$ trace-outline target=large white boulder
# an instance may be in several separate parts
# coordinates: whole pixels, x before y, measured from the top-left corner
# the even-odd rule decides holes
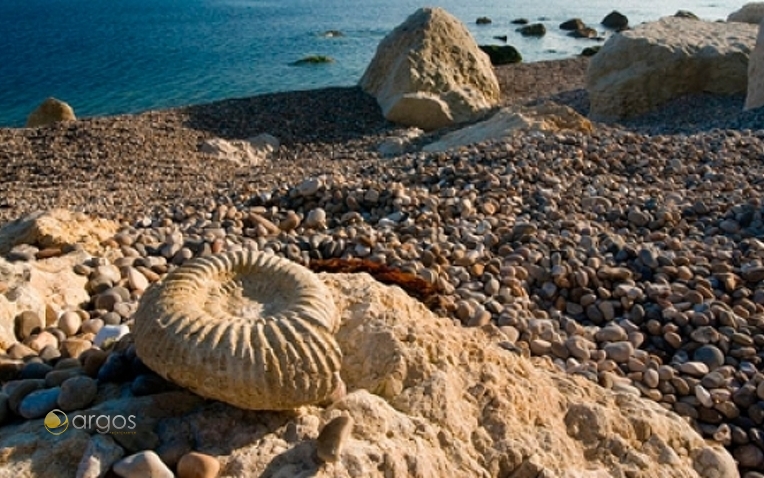
[[[677,97],[687,94],[705,92],[724,94],[745,93],[748,81],[748,60],[756,41],[757,26],[741,23],[710,22],[676,17],[667,17],[654,22],[646,23],[611,37],[591,60],[587,73],[587,87],[591,103],[590,117],[596,120],[607,121],[643,114]]]
[[[746,110],[760,107],[764,105],[764,30],[760,25],[756,44],[749,61],[747,94],[744,109]]]
[[[764,18],[764,2],[754,2],[746,4],[738,10],[730,14],[727,18],[727,22],[737,22],[748,23],[758,25]]]
[[[376,97],[384,115],[389,120],[400,124],[431,130],[470,120],[498,103],[500,96],[499,85],[488,56],[482,52],[467,29],[459,20],[440,8],[423,8],[418,10],[380,42],[375,55],[360,81],[363,90]]]

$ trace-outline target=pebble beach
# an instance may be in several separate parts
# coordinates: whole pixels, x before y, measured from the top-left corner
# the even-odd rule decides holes
[[[405,130],[384,120],[374,99],[351,87],[266,95],[132,115],[86,119],[37,129],[0,129],[0,226],[34,211],[60,207],[119,222],[121,228],[110,242],[121,253],[113,263],[83,264],[79,271],[94,284],[91,307],[81,311],[82,333],[96,334],[102,326],[128,324],[143,288],[189,258],[220,251],[247,249],[270,251],[305,265],[317,259],[360,258],[411,273],[435,285],[440,296],[439,311],[466,327],[498,327],[506,336],[505,348],[519,354],[545,358],[564,370],[622,392],[643,396],[688,419],[704,437],[724,444],[738,462],[742,476],[759,478],[764,468],[764,150],[764,112],[742,112],[744,97],[703,95],[681,98],[646,116],[618,124],[596,124],[594,133],[523,134],[504,141],[478,144],[442,153],[409,152],[389,159],[377,153],[378,143]],[[505,106],[552,100],[587,114],[588,105],[584,81],[588,59],[578,58],[496,67]],[[200,142],[210,138],[241,139],[268,132],[281,140],[281,148],[263,166],[247,167],[216,160],[199,152]],[[13,252],[14,259],[33,261],[50,253],[27,246]],[[105,298],[100,292],[117,285],[125,291]],[[104,267],[115,265],[117,277],[101,277]],[[77,330],[59,331],[65,339]]]

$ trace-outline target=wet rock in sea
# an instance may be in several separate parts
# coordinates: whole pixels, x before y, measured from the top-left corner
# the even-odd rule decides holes
[[[628,18],[624,15],[619,12],[614,10],[609,13],[605,16],[601,22],[603,26],[617,30],[621,30],[628,27]]]

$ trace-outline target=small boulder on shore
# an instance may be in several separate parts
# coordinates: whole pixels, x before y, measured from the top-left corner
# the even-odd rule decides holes
[[[418,127],[427,131],[474,119],[499,101],[500,97],[499,84],[487,55],[481,53],[474,39],[464,24],[443,9],[437,8],[421,8],[410,16],[381,41],[372,60],[360,81],[362,89],[376,98],[386,119],[399,124]]]
[[[50,96],[44,101],[29,115],[26,123],[26,127],[37,127],[44,126],[58,122],[65,121],[75,121],[76,117],[71,106],[64,102]]]

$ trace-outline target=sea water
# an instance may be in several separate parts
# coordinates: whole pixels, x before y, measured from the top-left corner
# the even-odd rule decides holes
[[[739,1],[619,0],[588,0],[582,3],[569,0],[444,0],[428,4],[418,0],[1,0],[0,5],[0,126],[23,126],[27,115],[43,100],[51,95],[69,103],[80,117],[138,112],[272,92],[355,85],[361,77],[380,40],[420,6],[441,6],[466,23],[478,43],[503,44],[492,37],[506,35],[527,62],[564,58],[579,54],[584,47],[598,44],[595,40],[569,38],[557,25],[575,16],[604,33],[599,21],[614,8],[627,16],[633,25],[686,9],[707,20],[723,19],[744,3]],[[522,37],[511,22],[518,17],[545,24],[548,33],[542,38]],[[290,64],[308,55],[326,55],[336,60],[330,64],[295,66]],[[476,25],[475,20],[482,15],[492,19],[491,25]],[[343,36],[326,36],[328,30],[339,30]]]

